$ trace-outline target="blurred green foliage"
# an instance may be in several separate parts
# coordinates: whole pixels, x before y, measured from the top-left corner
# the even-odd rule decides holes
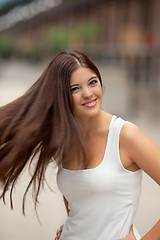
[[[26,48],[25,55],[24,53],[25,57],[30,58],[34,60],[39,60],[41,57],[41,51],[38,46],[39,45],[37,45],[34,43],[33,42],[27,50]]]
[[[5,57],[10,57],[12,55],[14,48],[13,37],[8,33],[1,33],[0,36],[0,57],[7,58]]]
[[[49,50],[50,50],[57,53],[58,52],[62,50],[62,49],[66,49],[68,47],[69,37],[69,33],[65,28],[59,27],[59,28],[57,27],[49,29],[46,36]]]
[[[37,30],[33,32],[31,32],[25,36],[25,33],[20,34],[12,33],[12,35],[8,33],[0,33],[0,57],[8,57],[15,53],[15,55],[29,58],[34,59],[39,59],[45,55],[50,54],[56,54],[60,51],[71,48],[74,48],[82,50],[87,49],[91,49],[92,45],[96,44],[98,38],[97,37],[99,34],[99,26],[97,22],[89,20],[91,21],[84,21],[74,25],[66,27],[67,26],[54,26],[50,27],[48,26],[44,26]]]
[[[81,38],[81,40],[87,43],[88,41],[88,43],[95,39],[97,35],[99,32],[99,27],[97,23],[92,21],[88,21],[86,22],[87,21],[83,22],[78,25],[77,26],[73,31],[73,36],[75,36],[75,38]]]
[[[89,49],[91,43],[96,41],[98,33],[99,33],[99,27],[97,23],[93,21],[85,21],[78,24],[71,28],[71,27],[66,28],[61,26],[62,27],[53,27],[49,29],[46,35],[47,45],[48,50],[52,52],[58,52],[68,48],[79,44],[80,46],[84,48],[88,47]]]

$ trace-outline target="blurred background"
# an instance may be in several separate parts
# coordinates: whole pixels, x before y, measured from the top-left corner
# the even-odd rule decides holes
[[[101,72],[104,86],[104,99],[103,108],[108,112],[119,116],[136,124],[150,137],[160,146],[160,66],[160,31],[159,27],[160,17],[159,11],[160,7],[160,0],[0,0],[0,104],[1,106],[13,100],[25,92],[37,79],[41,74],[51,59],[60,51],[67,49],[76,49],[84,52],[95,62]],[[40,240],[54,239],[55,232],[60,225],[64,223],[66,217],[66,213],[61,194],[58,190],[56,183],[56,173],[57,169],[54,165],[48,166],[47,177],[50,186],[55,192],[50,191],[46,184],[45,188],[40,195],[40,202],[38,206],[38,213],[41,223],[37,219],[32,198],[32,192],[29,194],[26,205],[26,216],[22,216],[21,207],[22,197],[29,178],[28,172],[24,172],[17,185],[14,192],[14,210],[11,211],[9,205],[9,195],[6,196],[6,206],[0,200],[0,240],[27,240],[29,239]],[[140,201],[135,221],[137,228],[142,236],[159,219],[160,213],[160,195],[159,186],[144,174]]]

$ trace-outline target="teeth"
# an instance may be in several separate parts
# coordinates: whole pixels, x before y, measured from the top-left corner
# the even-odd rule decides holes
[[[93,106],[95,104],[95,100],[89,103],[85,104],[85,106]]]

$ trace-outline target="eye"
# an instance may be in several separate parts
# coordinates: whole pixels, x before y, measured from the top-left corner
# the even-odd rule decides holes
[[[99,81],[97,80],[93,80],[91,81],[90,81],[89,85],[92,85],[97,83]]]
[[[71,90],[71,92],[74,92],[78,90],[80,88],[76,87],[72,87]]]

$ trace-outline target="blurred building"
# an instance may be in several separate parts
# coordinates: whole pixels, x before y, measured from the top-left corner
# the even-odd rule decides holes
[[[136,48],[135,44],[149,44],[149,47],[156,47],[160,42],[159,18],[160,18],[159,14],[160,0],[85,0],[34,0],[22,0],[11,0],[13,6],[13,2],[32,2],[27,5],[12,9],[6,14],[0,17],[0,31],[12,30],[18,33],[25,34],[26,30],[32,32],[32,37],[41,26],[45,26],[46,27],[60,25],[69,28],[73,28],[76,23],[89,20],[97,23],[99,29],[99,33],[96,39],[98,44],[103,48],[111,47],[112,45],[125,43],[131,47]]]
[[[33,0],[0,0],[0,15],[6,14],[8,12],[14,8],[18,6],[26,4],[32,1],[35,1]]]
[[[41,55],[55,52],[67,48],[76,48],[80,50],[87,51],[101,59],[117,60],[123,62],[127,62],[131,67],[131,71],[140,68],[141,70],[144,68],[149,70],[151,66],[159,64],[160,52],[160,31],[159,27],[160,17],[159,13],[160,5],[160,0],[73,0],[33,0],[30,3],[14,8],[7,13],[0,17],[0,38],[4,37],[5,34],[12,39],[12,48],[14,44],[13,53],[21,55],[29,55],[38,57]],[[139,73],[134,77],[139,78]]]

